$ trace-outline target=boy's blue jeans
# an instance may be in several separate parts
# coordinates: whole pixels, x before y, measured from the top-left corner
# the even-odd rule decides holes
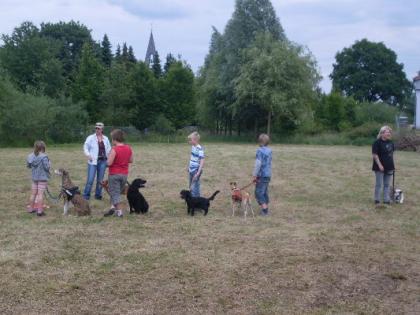
[[[259,177],[255,187],[255,197],[259,205],[265,204],[269,204],[268,188],[270,180],[270,177]]]
[[[87,175],[87,180],[85,188],[83,194],[84,199],[88,200],[90,199],[90,195],[95,177],[96,175],[96,186],[95,197],[97,198],[101,198],[102,196],[102,187],[100,184],[102,181],[104,177],[107,165],[107,161],[105,160],[98,160],[97,165],[94,165],[88,164]]]
[[[200,178],[202,174],[202,171],[200,174],[197,179],[193,181],[193,177],[194,177],[198,170],[197,171],[191,172],[189,172],[189,182],[191,194],[194,197],[200,197]]]

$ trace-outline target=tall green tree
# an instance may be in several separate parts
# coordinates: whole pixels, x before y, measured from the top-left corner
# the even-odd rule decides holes
[[[118,62],[122,61],[121,60],[121,49],[120,44],[117,44],[117,46],[115,54],[115,60]]]
[[[127,62],[129,60],[128,49],[127,45],[124,41],[122,49],[121,58],[123,62]]]
[[[160,78],[162,75],[162,69],[159,55],[157,50],[153,56],[152,64],[151,68],[153,73],[156,78]]]
[[[175,57],[170,53],[168,53],[166,57],[166,59],[163,70],[165,74],[166,73],[167,73],[171,65],[177,61]]]
[[[12,81],[17,86],[23,91],[29,91],[42,92],[43,86],[48,86],[47,94],[52,95],[56,95],[62,86],[62,69],[56,59],[57,47],[54,43],[50,43],[47,39],[41,37],[39,29],[32,22],[23,22],[19,27],[15,28],[11,35],[2,35],[3,45],[0,51],[0,63]],[[49,75],[53,75],[56,80],[56,89],[50,84]],[[42,82],[46,80],[49,82]]]
[[[137,62],[137,60],[134,54],[134,51],[131,45],[130,45],[128,49],[127,60],[128,62],[135,63]]]
[[[100,60],[98,60],[94,52],[91,44],[86,43],[83,47],[80,63],[73,87],[73,98],[76,102],[81,100],[85,102],[87,111],[91,122],[92,122],[100,118],[101,107],[100,98],[103,92],[104,82],[104,69]]]
[[[266,116],[266,132],[270,135],[272,128],[272,119],[275,118],[282,128],[283,123],[289,128],[297,128],[304,114],[310,109],[307,105],[315,96],[315,89],[319,79],[314,61],[311,55],[304,52],[301,47],[288,43],[275,40],[269,32],[258,35],[252,46],[244,51],[244,61],[240,69],[240,74],[235,81],[235,93],[237,100],[235,106],[238,111],[244,106],[257,107],[259,113]]]
[[[98,45],[92,40],[91,31],[86,26],[78,22],[71,21],[69,22],[47,23],[41,23],[40,36],[54,42],[58,45],[58,52],[57,57],[62,63],[65,77],[72,81],[73,81],[73,75],[76,71],[84,44],[89,43],[92,47]]]
[[[132,104],[130,110],[130,123],[139,130],[142,130],[152,126],[161,111],[161,104],[156,92],[156,79],[151,71],[144,62],[136,63],[133,68],[129,79],[130,89],[130,103]]]
[[[133,91],[131,79],[133,78],[132,70],[127,69],[126,65],[120,62],[116,62],[111,65],[111,68],[107,71],[105,79],[103,92],[101,96],[101,112],[104,121],[106,121],[108,125],[119,126],[123,126],[128,124],[130,120],[130,111],[134,108],[135,104],[132,97]]]
[[[162,88],[162,102],[164,105],[164,112],[166,117],[174,127],[178,129],[194,122],[195,115],[194,88],[194,75],[190,67],[181,61],[178,61],[170,67],[168,72],[163,79]]]
[[[273,7],[269,0],[236,0],[235,5],[235,10],[225,29],[225,33],[221,34],[214,29],[213,35],[217,37],[217,45],[211,44],[210,50],[205,63],[200,72],[201,76],[205,77],[210,73],[213,78],[217,78],[220,84],[213,95],[217,95],[219,112],[223,117],[222,129],[227,130],[231,133],[235,124],[240,131],[240,123],[249,120],[255,120],[255,109],[243,107],[243,110],[237,110],[234,105],[237,102],[234,83],[240,73],[240,68],[243,62],[243,50],[248,48],[252,44],[259,33],[270,33],[274,41],[287,41],[286,36]],[[200,81],[205,85],[200,85],[200,89],[211,90],[205,84],[210,84],[215,88],[214,80],[207,80],[205,79]],[[208,103],[209,107],[213,106]]]
[[[107,34],[104,34],[103,39],[101,43],[102,57],[102,62],[103,62],[105,66],[110,67],[112,62],[113,56],[112,51],[112,47],[108,37]]]
[[[356,42],[350,47],[344,49],[336,54],[336,61],[333,66],[333,71],[330,77],[333,82],[333,89],[342,93],[348,96],[353,96],[356,100],[369,102],[382,101],[395,105],[400,104],[402,107],[411,94],[411,84],[406,77],[403,68],[403,64],[397,63],[397,56],[395,52],[388,48],[382,43],[375,43],[364,39]]]

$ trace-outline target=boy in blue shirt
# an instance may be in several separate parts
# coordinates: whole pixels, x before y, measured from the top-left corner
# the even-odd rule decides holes
[[[204,165],[204,150],[199,143],[200,139],[198,132],[192,132],[188,137],[189,144],[192,144],[191,153],[188,169],[189,175],[189,182],[191,194],[194,197],[200,197],[200,179]]]
[[[257,150],[255,164],[253,174],[253,179],[256,184],[255,191],[255,196],[257,201],[261,208],[260,215],[265,216],[269,215],[268,205],[269,203],[268,188],[271,177],[271,173],[272,151],[268,146],[270,140],[268,135],[264,134],[261,134],[258,139],[259,146],[260,146]]]

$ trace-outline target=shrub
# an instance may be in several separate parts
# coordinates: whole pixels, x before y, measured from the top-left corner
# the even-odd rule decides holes
[[[172,134],[176,131],[172,123],[162,114],[160,114],[157,118],[151,129],[161,134],[166,135]]]
[[[375,139],[381,126],[381,125],[375,122],[368,122],[354,128],[351,130],[346,132],[347,136],[351,139],[354,140],[358,138],[366,138]]]
[[[17,91],[14,87],[3,80],[0,84],[0,140],[3,145],[32,145],[35,140],[40,139],[47,141],[52,141],[57,143],[70,142],[80,139],[85,129],[87,118],[87,113],[82,108],[81,104],[73,104],[70,99],[62,98],[56,100],[43,96],[38,96]]]
[[[358,126],[368,122],[375,122],[383,125],[388,124],[393,124],[393,123],[398,112],[397,108],[396,108],[385,103],[362,103],[356,108],[355,115],[355,122],[356,126]]]

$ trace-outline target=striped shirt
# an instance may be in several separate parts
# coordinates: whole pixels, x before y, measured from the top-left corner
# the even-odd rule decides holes
[[[192,146],[191,153],[191,155],[189,165],[189,172],[192,173],[198,170],[200,165],[200,161],[205,157],[204,153],[204,149],[199,144],[195,146]]]

